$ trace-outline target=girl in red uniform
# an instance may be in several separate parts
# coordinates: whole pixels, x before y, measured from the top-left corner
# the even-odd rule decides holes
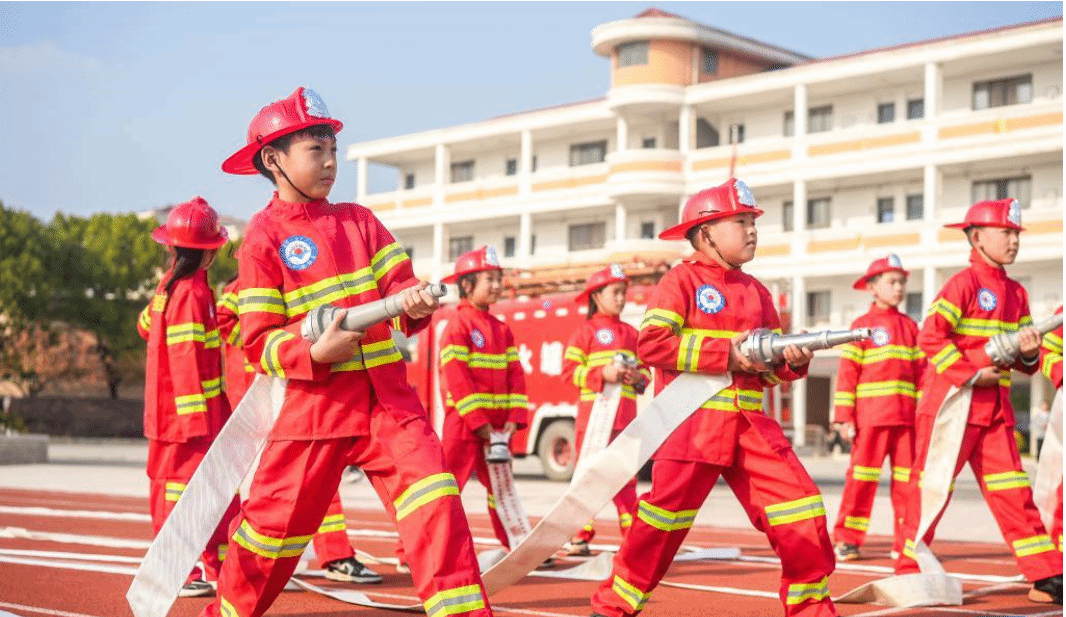
[[[636,347],[638,331],[632,326],[620,320],[620,315],[625,306],[628,280],[620,266],[613,264],[608,268],[594,273],[589,279],[584,290],[576,299],[577,304],[588,302],[587,321],[574,333],[568,343],[564,357],[563,378],[571,381],[580,388],[575,440],[580,453],[595,399],[608,383],[623,383],[622,394],[612,425],[610,439],[614,439],[636,416],[636,398],[650,382],[650,373],[646,367],[637,365]],[[632,523],[632,514],[636,506],[636,480],[632,479],[614,498],[623,538]],[[580,532],[571,539],[568,551],[571,555],[589,555],[589,544],[596,534],[591,520]],[[624,354],[633,366],[622,370],[615,365],[614,356],[619,353]]]
[[[171,264],[148,307],[141,312],[137,330],[148,342],[146,378],[144,431],[149,441],[147,472],[150,479],[150,506],[154,534],[158,532],[217,434],[230,415],[230,407],[222,392],[222,365],[214,295],[208,284],[206,271],[217,251],[227,240],[227,231],[219,225],[218,215],[203,198],[197,198],[172,208],[166,224],[153,231],[152,239],[167,246],[171,257]],[[236,497],[210,540],[202,556],[204,576],[194,569],[179,595],[185,597],[205,596],[214,593],[210,581],[215,581],[227,550],[226,531],[238,508]]]

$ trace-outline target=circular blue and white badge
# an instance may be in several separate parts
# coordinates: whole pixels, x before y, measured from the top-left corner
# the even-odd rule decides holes
[[[889,342],[890,338],[888,331],[884,327],[879,327],[874,329],[872,335],[872,341],[877,347],[883,346]]]
[[[480,348],[478,349],[484,348],[486,341],[484,336],[479,330],[475,329],[471,333],[471,340],[475,347]]]
[[[305,236],[296,235],[288,238],[283,242],[280,248],[280,254],[287,267],[297,271],[305,269],[309,267],[316,261],[318,253],[317,247],[313,240]]]
[[[607,328],[602,328],[596,331],[595,336],[596,340],[603,345],[609,345],[614,342],[615,338],[613,331]]]
[[[706,314],[716,314],[725,308],[726,303],[723,294],[715,287],[709,284],[705,284],[698,288],[696,294],[696,303],[698,308]]]
[[[987,311],[991,311],[996,308],[998,301],[997,296],[990,290],[986,288],[981,288],[978,292],[977,297],[979,305],[981,308]]]

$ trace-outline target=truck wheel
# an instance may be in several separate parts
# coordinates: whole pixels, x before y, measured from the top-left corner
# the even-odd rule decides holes
[[[541,462],[544,474],[549,480],[567,481],[571,478],[576,457],[574,422],[569,420],[557,420],[546,427],[538,440],[537,455]]]

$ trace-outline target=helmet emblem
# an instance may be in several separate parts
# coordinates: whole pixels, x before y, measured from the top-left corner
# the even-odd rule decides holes
[[[746,183],[741,180],[736,180],[734,184],[737,196],[738,202],[742,205],[751,207],[755,207],[757,204],[752,192]]]
[[[892,268],[902,269],[903,267],[900,258],[895,254],[889,254],[887,257],[887,264]]]
[[[330,118],[329,112],[322,98],[314,91],[308,88],[304,88],[303,93],[303,99],[306,111],[308,115],[320,118]]]
[[[619,264],[612,263],[609,268],[611,277],[618,279],[625,279],[625,274],[622,268]]]
[[[485,252],[485,264],[493,266],[500,266],[499,261],[497,253],[493,246],[487,246]]]
[[[1007,218],[1010,223],[1017,226],[1021,227],[1021,210],[1020,205],[1017,199],[1012,199],[1009,206]]]

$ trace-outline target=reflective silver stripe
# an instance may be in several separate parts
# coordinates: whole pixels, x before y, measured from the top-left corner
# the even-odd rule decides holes
[[[458,486],[453,476],[449,475],[423,487],[411,494],[406,496],[403,502],[395,505],[395,511],[400,512],[408,508],[426,494],[443,489],[453,487],[457,488]]]

